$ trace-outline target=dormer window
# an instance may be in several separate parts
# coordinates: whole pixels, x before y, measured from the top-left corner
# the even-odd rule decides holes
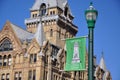
[[[7,38],[5,38],[0,44],[0,51],[8,51],[13,50],[13,47],[11,41]]]
[[[46,14],[46,5],[43,3],[40,8],[40,15],[43,16]]]

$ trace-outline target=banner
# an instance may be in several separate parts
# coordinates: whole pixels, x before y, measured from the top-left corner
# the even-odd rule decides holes
[[[66,64],[64,70],[67,71],[72,71],[85,70],[85,62],[86,48],[86,38],[84,37],[80,37],[82,38],[77,38],[67,39],[66,42],[66,47],[67,53]]]

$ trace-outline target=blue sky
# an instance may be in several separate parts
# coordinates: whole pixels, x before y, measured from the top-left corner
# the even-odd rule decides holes
[[[96,22],[96,25],[94,31],[94,54],[96,55],[97,59],[97,61],[98,65],[100,60],[102,50],[104,53],[105,62],[108,70],[110,70],[111,74],[112,74],[113,80],[120,80],[120,75],[119,77],[120,71],[120,57],[119,59],[120,53],[120,35],[120,14],[119,16],[120,10],[120,1],[118,0],[70,0],[68,1],[73,15],[74,15],[75,19],[74,20],[75,25],[77,25],[79,29],[77,36],[83,36],[88,34],[88,30],[85,18],[84,12],[89,6],[90,1],[94,1],[93,2],[94,7],[98,10],[99,13],[98,18]],[[11,21],[13,23],[18,25],[19,26],[23,27],[25,30],[24,20],[25,18],[29,18],[30,15],[29,10],[32,6],[35,0],[0,0],[0,28],[1,30],[3,26],[7,20]]]

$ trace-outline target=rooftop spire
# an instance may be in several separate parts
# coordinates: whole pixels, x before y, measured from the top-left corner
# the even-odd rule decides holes
[[[41,21],[41,17],[40,19],[40,23],[38,25],[37,30],[34,36],[41,47],[43,44],[43,42],[45,39],[43,28]]]
[[[104,59],[104,55],[103,54],[104,54],[102,50],[102,55],[100,62],[100,68],[104,70],[105,71],[106,71],[106,67]]]

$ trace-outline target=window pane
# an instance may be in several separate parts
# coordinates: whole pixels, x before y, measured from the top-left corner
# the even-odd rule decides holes
[[[8,65],[11,65],[11,60],[12,62],[11,56],[10,54],[8,57]]]
[[[33,54],[30,54],[30,63],[34,62],[33,61]]]
[[[36,80],[36,70],[33,70],[33,80]]]
[[[9,80],[10,76],[9,72],[6,76],[6,80]]]
[[[2,56],[0,56],[0,66],[2,66]]]
[[[10,78],[10,75],[8,74],[7,73],[6,78]]]
[[[32,71],[29,71],[29,73],[28,80],[32,80]]]
[[[50,37],[54,36],[53,35],[53,29],[50,29]]]
[[[5,80],[5,74],[2,74],[1,79],[4,80]]]
[[[9,39],[5,39],[0,45],[0,51],[6,51],[13,50],[13,48],[12,44]]]
[[[34,62],[36,62],[37,58],[37,54],[34,54]]]
[[[22,72],[19,72],[19,79],[17,80],[21,80],[22,76]]]
[[[46,5],[44,4],[42,4],[40,8],[41,14],[41,16],[45,15],[46,11]]]
[[[3,66],[6,66],[7,64],[7,57],[5,55],[3,61]]]

